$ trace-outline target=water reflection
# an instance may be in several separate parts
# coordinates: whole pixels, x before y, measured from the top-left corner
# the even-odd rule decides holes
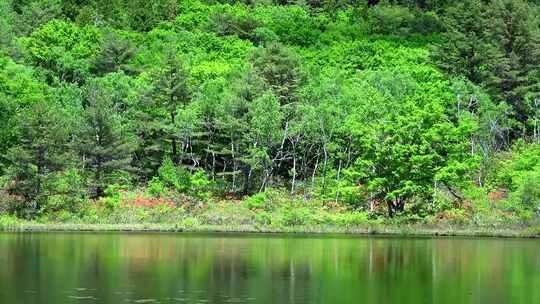
[[[539,242],[534,240],[468,239],[437,239],[297,237],[177,234],[0,234],[0,303],[345,303],[540,303],[540,273]]]

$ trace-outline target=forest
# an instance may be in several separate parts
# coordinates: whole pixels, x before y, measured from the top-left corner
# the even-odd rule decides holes
[[[419,223],[488,226],[540,226],[540,1],[512,0],[238,0],[0,0],[0,227],[14,222],[111,224],[160,223],[191,227],[219,225],[260,227],[394,225]]]

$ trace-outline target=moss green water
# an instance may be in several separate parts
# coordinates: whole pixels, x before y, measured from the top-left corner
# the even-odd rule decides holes
[[[400,238],[333,236],[245,235],[237,234],[99,233],[0,233],[0,303],[229,303],[473,303],[540,303],[540,242],[536,240],[512,239],[433,238]]]

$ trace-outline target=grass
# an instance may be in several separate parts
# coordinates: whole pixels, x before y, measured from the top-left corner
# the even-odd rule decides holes
[[[307,226],[308,225],[283,227],[251,225],[201,225],[189,226],[178,224],[159,224],[153,223],[131,224],[92,224],[70,223],[41,223],[11,218],[7,220],[5,216],[0,218],[0,231],[9,232],[54,232],[58,231],[85,232],[95,231],[108,232],[198,232],[261,233],[316,234],[339,234],[362,235],[385,235],[408,236],[455,236],[478,237],[501,237],[524,238],[540,238],[540,227],[518,227],[514,226],[484,227],[449,225],[427,225],[423,224],[399,225],[361,225],[342,227],[329,225]]]
[[[145,197],[139,194],[126,194],[91,202],[87,202],[74,211],[61,210],[38,213],[33,220],[25,220],[12,215],[0,214],[0,231],[108,231],[205,232],[273,233],[379,235],[422,236],[510,237],[540,238],[540,217],[530,213],[504,214],[494,209],[448,209],[422,218],[409,213],[390,219],[383,215],[384,209],[372,214],[366,211],[349,209],[342,206],[317,200],[304,200],[274,191],[251,196],[241,201],[209,199],[205,200],[183,201],[179,204]]]

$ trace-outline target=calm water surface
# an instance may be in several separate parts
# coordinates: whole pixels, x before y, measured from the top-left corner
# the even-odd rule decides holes
[[[12,234],[0,234],[0,304],[45,303],[49,304],[80,303],[347,303],[452,303],[540,303],[540,241],[507,239],[457,239],[291,236],[200,234],[96,234],[62,233]]]

